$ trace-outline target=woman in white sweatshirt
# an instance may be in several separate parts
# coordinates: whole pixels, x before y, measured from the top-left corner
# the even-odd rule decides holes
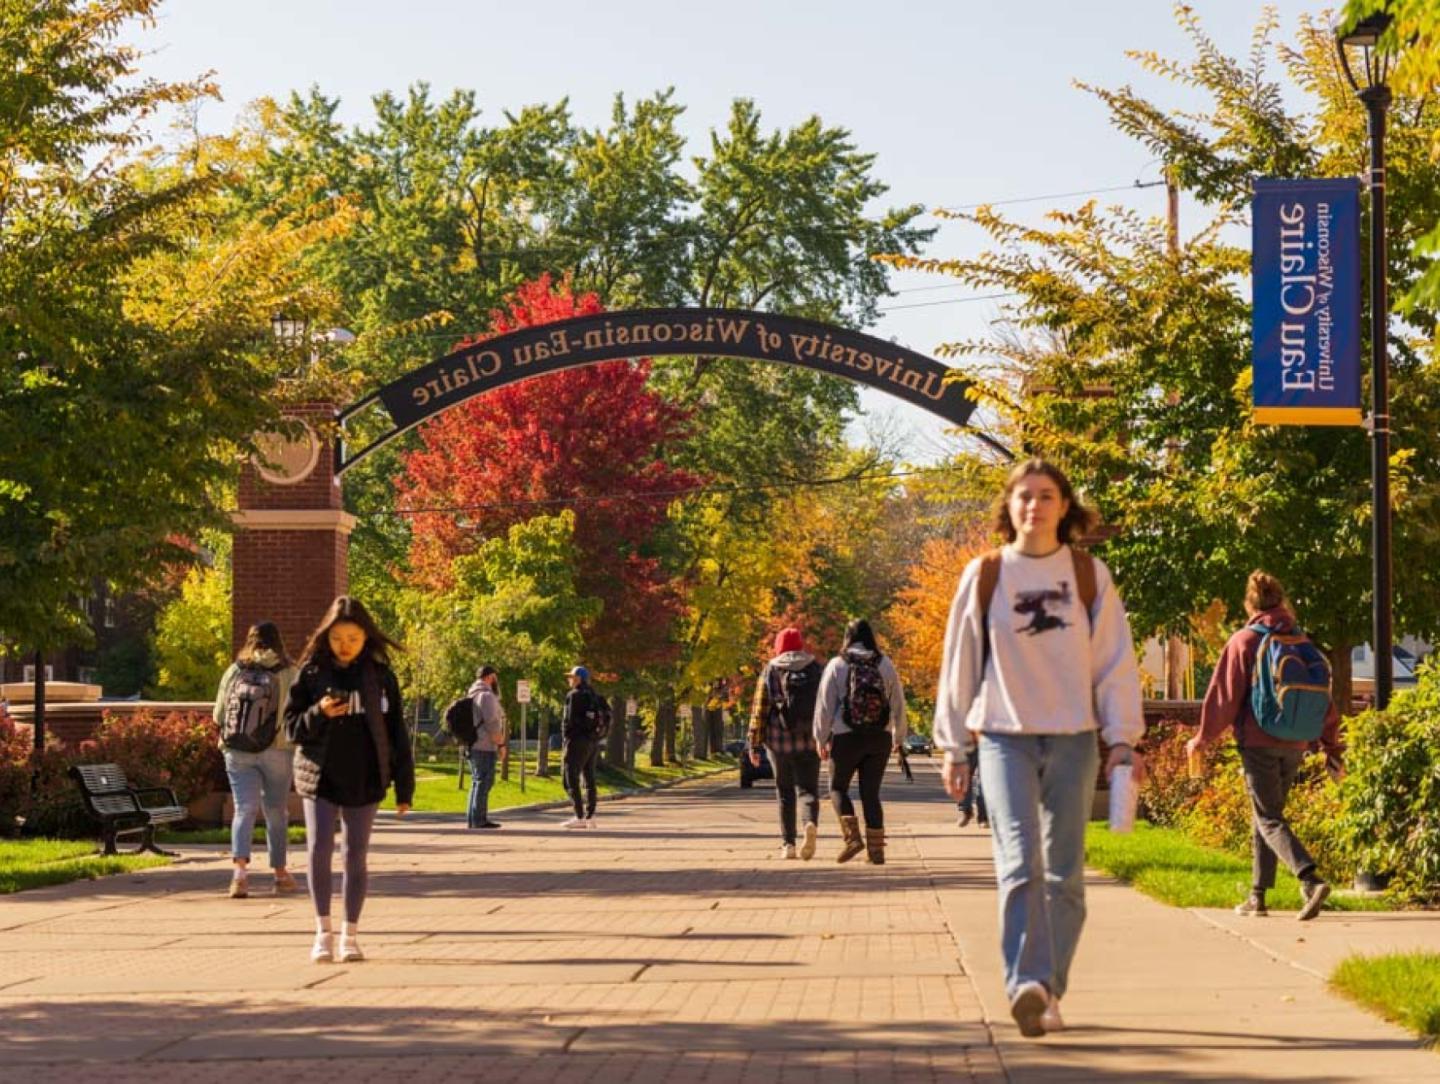
[[[1098,773],[1097,728],[1110,749],[1105,774],[1123,762],[1142,767],[1132,748],[1144,730],[1138,670],[1127,617],[1104,563],[1070,546],[1092,528],[1096,517],[1076,500],[1066,475],[1045,460],[1031,459],[1013,469],[995,505],[995,527],[1008,544],[969,563],[962,575],[949,617],[939,680],[934,735],[945,756],[943,775],[951,797],[961,798],[970,774],[966,756],[977,740],[993,834],[993,854],[1000,896],[1001,947],[1011,1011],[1023,1035],[1033,1037],[1064,1028],[1059,1009],[1084,919],[1084,833]]]

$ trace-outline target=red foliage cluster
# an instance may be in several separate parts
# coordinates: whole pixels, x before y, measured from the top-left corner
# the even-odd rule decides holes
[[[592,666],[622,672],[665,660],[671,652],[669,629],[681,606],[680,597],[649,548],[676,492],[697,484],[697,476],[665,463],[664,449],[684,435],[688,415],[647,387],[651,363],[641,359],[585,367],[527,380],[478,396],[431,420],[419,431],[423,448],[410,454],[397,484],[398,507],[464,509],[413,516],[411,567],[421,582],[443,587],[453,559],[519,522],[569,506],[575,512],[579,591],[604,601],[604,611],[593,628],[585,630]],[[553,286],[547,276],[518,288],[507,310],[493,313],[491,331],[476,342],[522,328],[604,311],[594,293],[575,298],[566,282]]]

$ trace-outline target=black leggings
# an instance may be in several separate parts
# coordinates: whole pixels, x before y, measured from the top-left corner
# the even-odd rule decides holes
[[[881,786],[885,770],[893,748],[893,735],[887,731],[853,731],[833,736],[831,750],[830,793],[837,815],[853,817],[855,810],[848,793],[852,778],[858,773],[860,795],[866,826],[873,829],[883,829],[883,810],[880,798]]]
[[[596,763],[600,745],[594,738],[577,736],[567,740],[562,754],[564,787],[572,802],[576,819],[586,819],[594,816],[597,804]]]

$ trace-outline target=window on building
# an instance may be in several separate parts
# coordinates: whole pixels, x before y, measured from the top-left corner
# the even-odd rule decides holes
[[[96,684],[96,667],[80,666],[77,671],[78,681],[83,684]]]
[[[34,664],[25,664],[23,667],[23,682],[29,684],[33,684],[36,677],[36,669]],[[53,664],[45,664],[45,679],[48,683],[54,680]]]
[[[114,595],[107,594],[104,599],[104,628],[112,628],[116,627],[116,607]]]

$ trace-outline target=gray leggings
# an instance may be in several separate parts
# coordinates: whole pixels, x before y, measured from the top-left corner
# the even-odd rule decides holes
[[[353,807],[342,807],[323,799],[307,798],[303,801],[309,862],[308,886],[316,915],[327,919],[330,914],[332,891],[332,865],[337,817],[341,823],[344,867],[342,885],[345,922],[358,923],[367,893],[368,879],[367,859],[369,843],[378,804]]]

